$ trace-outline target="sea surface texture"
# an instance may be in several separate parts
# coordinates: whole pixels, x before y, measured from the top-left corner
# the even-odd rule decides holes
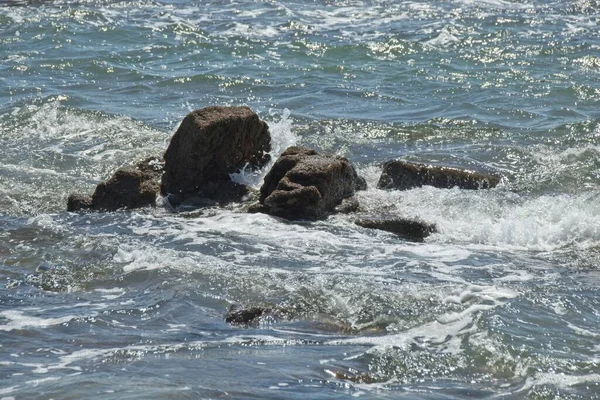
[[[238,1],[130,0],[0,0],[0,399],[431,399],[600,399],[600,4],[593,0],[414,0],[410,1],[290,0]],[[88,192],[119,168],[163,152],[182,118],[191,110],[211,105],[249,105],[271,126],[274,159],[289,145],[298,144],[348,157],[370,186],[358,195],[366,214],[395,214],[437,224],[438,231],[420,244],[354,225],[354,215],[335,215],[319,221],[292,223],[263,214],[248,214],[222,207],[178,214],[159,198],[157,206],[130,211],[78,214],[65,211],[70,192]],[[440,189],[427,186],[406,191],[385,191],[375,188],[383,162],[394,159],[460,167],[502,175],[501,185],[489,190]],[[232,304],[270,304],[289,312],[264,318],[249,326],[233,326],[223,319]],[[242,172],[234,178],[259,188],[266,169],[257,174]]]

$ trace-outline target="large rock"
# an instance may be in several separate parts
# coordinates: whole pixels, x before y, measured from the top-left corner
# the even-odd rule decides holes
[[[284,151],[266,176],[260,191],[260,203],[269,214],[289,219],[312,218],[319,218],[334,210],[343,200],[354,195],[355,191],[367,188],[364,179],[358,176],[355,169],[345,158],[333,155],[319,154],[313,150],[306,148],[293,146]]]
[[[155,205],[156,197],[160,189],[160,178],[163,166],[162,161],[156,157],[152,157],[141,162],[134,167],[126,167],[118,169],[111,178],[98,184],[92,196],[76,194],[71,194],[68,199],[67,207],[68,211],[78,211],[87,209],[102,210],[115,210],[123,208],[136,208]]]
[[[495,187],[500,181],[500,177],[492,175],[469,170],[463,170],[455,168],[405,162],[400,160],[395,160],[384,163],[383,171],[377,186],[381,189],[394,189],[405,190],[426,185],[433,186],[439,188],[449,188],[458,187],[462,189],[483,189]]]
[[[416,220],[408,219],[396,216],[387,216],[367,217],[358,218],[355,222],[358,225],[366,228],[382,230],[393,233],[404,239],[419,242],[423,240],[432,233],[436,232],[436,225]]]
[[[271,142],[268,125],[259,119],[258,115],[247,107],[229,107],[213,106],[194,111],[187,115],[172,138],[164,156],[165,164],[161,190],[163,194],[194,194],[210,181],[230,181],[229,175],[238,171],[248,165],[255,168],[263,167],[270,158]]]

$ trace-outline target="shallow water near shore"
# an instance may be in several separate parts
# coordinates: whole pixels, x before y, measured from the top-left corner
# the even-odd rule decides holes
[[[147,399],[152,398],[315,399],[366,398],[449,399],[476,398],[527,399],[600,399],[600,67],[599,4],[595,1],[315,1],[213,2],[185,1],[48,0],[0,2],[0,399],[95,398]],[[174,212],[159,199],[157,207],[130,211],[78,214],[65,212],[70,192],[89,192],[118,168],[163,152],[180,121],[190,110],[214,104],[248,105],[270,124],[274,158],[289,145],[298,144],[346,156],[366,179],[370,188],[357,196],[368,214],[389,213],[436,223],[438,231],[419,244],[355,225],[353,215],[333,215],[322,221],[293,223],[261,214],[246,214],[233,209],[204,209],[200,216]],[[376,190],[382,162],[395,158],[475,169],[504,176],[495,189],[478,191],[424,187],[402,192]],[[223,315],[232,304],[267,304],[290,310],[290,318],[272,315],[249,327],[227,325]],[[260,174],[241,173],[235,178],[259,188]]]

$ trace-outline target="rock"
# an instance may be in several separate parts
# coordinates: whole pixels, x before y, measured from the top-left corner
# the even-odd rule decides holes
[[[346,214],[358,211],[360,208],[360,204],[356,196],[354,196],[343,199],[341,203],[333,209],[337,213],[339,213]]]
[[[161,190],[162,194],[184,194],[195,193],[209,182],[230,180],[230,174],[238,171],[248,165],[254,168],[262,167],[271,159],[268,153],[271,149],[268,125],[259,119],[258,115],[246,107],[229,107],[213,106],[194,111],[186,116],[175,133],[164,155],[165,165]]]
[[[394,216],[387,216],[383,217],[364,217],[354,220],[356,224],[362,227],[387,231],[395,234],[405,239],[413,241],[421,241],[432,233],[436,232],[436,228],[434,224],[432,224],[416,220],[412,220]]]
[[[225,322],[233,324],[243,325],[247,325],[256,322],[256,320],[264,314],[268,313],[270,309],[260,306],[247,307],[247,308],[234,304],[229,309],[225,315]]]
[[[378,379],[373,373],[369,372],[360,373],[356,372],[352,373],[348,373],[341,371],[327,371],[337,379],[348,381],[355,383],[362,384],[371,384],[376,383],[382,381],[381,377]]]
[[[127,167],[118,169],[112,177],[108,180],[99,184],[92,196],[93,208],[97,210],[116,210],[122,208],[136,208],[155,205],[156,197],[160,188],[159,180],[163,167],[161,160],[155,157],[151,157],[139,163],[134,167]]]
[[[75,211],[88,209],[101,210],[116,210],[122,208],[137,208],[155,204],[157,194],[160,188],[160,178],[163,166],[162,161],[156,157],[151,157],[139,163],[134,167],[126,167],[118,169],[112,177],[106,181],[98,184],[92,196],[76,194],[71,194],[68,199],[67,207],[68,211]]]
[[[218,205],[225,205],[232,202],[249,202],[257,199],[258,195],[257,191],[245,185],[236,183],[231,181],[211,181],[200,186],[195,194],[189,194],[185,195],[179,194],[168,194],[167,199],[171,206],[179,208],[193,208],[208,207]]]
[[[119,168],[112,177],[108,180],[99,184],[92,196],[92,200],[94,209],[109,210],[116,210],[122,208],[138,208],[155,204],[157,194],[159,190],[159,184],[154,180],[149,178],[141,171],[135,168],[126,168]]]
[[[136,163],[136,168],[144,174],[147,178],[152,179],[159,181],[163,172],[164,168],[164,161],[158,157],[153,156],[145,159],[137,164]]]
[[[257,201],[247,206],[246,211],[246,212],[251,213],[261,213],[268,214],[269,210],[269,207]]]
[[[344,199],[353,196],[356,190],[365,189],[365,179],[359,178],[353,166],[343,157],[325,154],[320,154],[308,148],[292,146],[284,151],[266,176],[260,191],[260,203],[268,207],[268,213],[277,216],[289,219],[314,218],[319,218],[334,210]]]
[[[92,197],[88,195],[74,193],[69,196],[67,202],[67,211],[73,212],[78,211],[84,210],[88,210],[93,208]]]
[[[242,202],[254,200],[258,199],[258,194],[256,190],[245,185],[236,183],[231,181],[212,181],[201,186],[199,190],[199,194],[216,202],[216,203],[223,204],[231,202]]]
[[[250,326],[254,326],[261,322],[276,323],[282,321],[298,321],[309,322],[316,329],[323,331],[333,332],[347,334],[362,334],[366,332],[372,334],[385,332],[389,322],[374,321],[361,327],[353,326],[348,322],[316,310],[312,303],[307,308],[305,304],[299,303],[291,305],[287,304],[277,304],[266,302],[260,302],[256,304],[245,305],[235,304],[231,306],[225,315],[225,322],[235,325]]]
[[[399,160],[394,160],[384,164],[382,174],[378,183],[377,187],[381,189],[394,189],[405,190],[425,185],[429,185],[440,188],[452,188],[456,186],[462,189],[483,189],[495,187],[500,181],[500,177],[492,175],[469,170],[463,170],[455,168],[412,163]]]

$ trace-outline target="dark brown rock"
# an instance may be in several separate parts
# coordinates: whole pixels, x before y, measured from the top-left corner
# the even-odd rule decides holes
[[[319,218],[334,210],[344,199],[353,196],[356,190],[362,189],[366,186],[363,178],[359,178],[354,168],[345,158],[333,155],[319,154],[313,150],[306,148],[294,146],[286,149],[275,163],[265,178],[264,183],[260,190],[260,203],[268,207],[268,213],[274,215],[289,219],[312,218]]]
[[[164,168],[164,162],[161,158],[152,156],[154,157],[149,157],[140,162],[136,164],[136,168],[141,172],[149,179],[153,179],[159,181],[163,172]]]
[[[92,196],[93,208],[104,210],[116,210],[122,208],[135,208],[154,205],[159,188],[158,182],[143,172],[136,168],[127,167],[118,169],[112,177],[108,180],[99,184]]]
[[[91,209],[93,208],[92,201],[92,197],[88,195],[74,193],[69,196],[67,202],[67,211],[73,212],[78,211]]]
[[[160,188],[160,178],[163,166],[162,160],[156,157],[151,157],[139,163],[134,167],[127,167],[118,169],[112,177],[106,181],[98,184],[92,196],[76,194],[71,194],[68,199],[67,210],[72,211],[89,209],[100,210],[116,210],[122,208],[133,208],[142,207],[155,204],[156,196]]]
[[[163,194],[180,194],[195,193],[206,183],[214,181],[230,181],[229,174],[237,172],[247,165],[256,168],[263,167],[270,158],[270,136],[267,124],[259,119],[258,115],[247,107],[227,107],[213,106],[194,111],[186,116],[175,133],[164,155],[165,165],[161,190]]]
[[[395,160],[384,163],[383,171],[377,186],[381,189],[392,189],[405,190],[426,185],[433,186],[439,188],[449,188],[458,187],[462,189],[480,189],[493,188],[500,182],[500,178],[497,176],[469,170],[463,170],[455,168],[412,163],[399,160]]]
[[[239,305],[232,305],[225,315],[225,322],[233,324],[243,325],[247,325],[255,322],[264,314],[268,313],[270,309],[260,306],[243,307]]]
[[[395,234],[405,239],[413,241],[423,241],[423,239],[436,231],[435,225],[420,221],[407,219],[395,216],[386,216],[382,217],[363,217],[356,220],[355,223],[362,227],[387,231]]]

